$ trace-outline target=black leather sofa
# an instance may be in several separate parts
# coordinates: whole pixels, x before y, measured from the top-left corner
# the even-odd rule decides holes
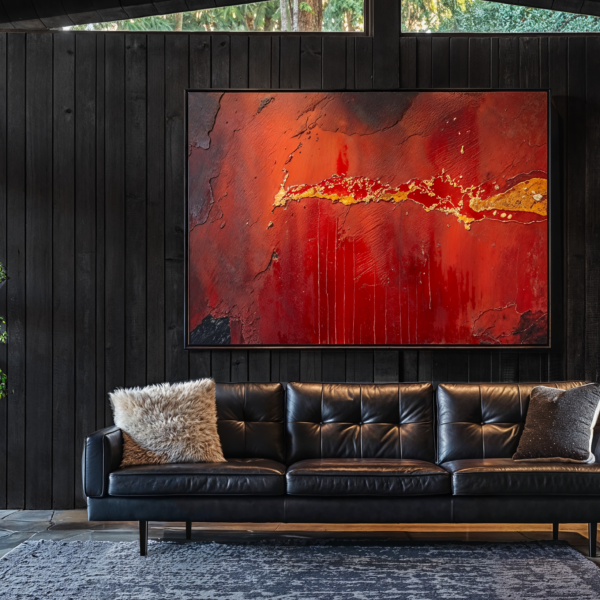
[[[537,384],[440,384],[436,396],[430,383],[396,384],[244,383],[216,385],[218,427],[226,463],[147,465],[120,469],[123,437],[119,428],[109,427],[88,436],[84,448],[84,485],[90,521],[140,521],[140,554],[147,553],[148,521],[185,521],[189,538],[193,522],[419,523],[553,523],[556,538],[559,522],[589,523],[590,556],[596,553],[596,529],[600,514],[600,463],[516,462],[512,460],[523,427],[531,391]],[[542,384],[566,389],[586,382],[573,381]],[[600,461],[599,427],[595,429],[593,446]]]

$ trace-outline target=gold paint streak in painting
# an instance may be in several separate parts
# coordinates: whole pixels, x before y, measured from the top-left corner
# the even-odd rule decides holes
[[[479,212],[487,210],[495,210],[529,212],[537,214],[541,216],[547,216],[547,179],[534,178],[527,181],[522,182],[516,185],[505,192],[485,199],[479,198],[472,198],[470,202],[470,207],[475,211]]]

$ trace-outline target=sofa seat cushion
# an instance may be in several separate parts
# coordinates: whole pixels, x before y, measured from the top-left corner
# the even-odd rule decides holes
[[[426,461],[407,459],[310,459],[294,463],[289,467],[286,475],[287,493],[293,495],[326,496],[408,496],[450,494],[450,477],[446,471],[432,463]]]
[[[452,474],[452,490],[454,495],[600,495],[600,464],[596,463],[589,464],[581,463],[512,461],[509,457],[498,459],[471,459],[457,460],[444,463],[440,465]]]
[[[223,463],[189,463],[135,466],[120,469],[110,474],[109,481],[109,496],[177,496],[200,495],[280,495],[285,493],[285,465],[272,460],[255,458],[229,459]]]

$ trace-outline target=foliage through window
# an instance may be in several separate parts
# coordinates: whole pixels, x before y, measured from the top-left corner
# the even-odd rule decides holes
[[[363,0],[270,0],[267,1],[164,15],[136,18],[119,21],[81,25],[65,28],[71,30],[125,31],[249,31],[276,32],[280,31],[329,32],[364,32],[364,11]]]
[[[479,0],[402,0],[402,32],[426,32],[505,33],[551,33],[596,32],[600,31],[600,18],[575,14]]]

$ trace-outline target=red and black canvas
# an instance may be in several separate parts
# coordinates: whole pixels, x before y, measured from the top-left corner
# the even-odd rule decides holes
[[[379,346],[479,345],[494,346],[548,346],[548,93],[538,91],[466,92],[221,92],[188,92],[188,220],[187,347],[231,345],[256,346],[366,345]]]

